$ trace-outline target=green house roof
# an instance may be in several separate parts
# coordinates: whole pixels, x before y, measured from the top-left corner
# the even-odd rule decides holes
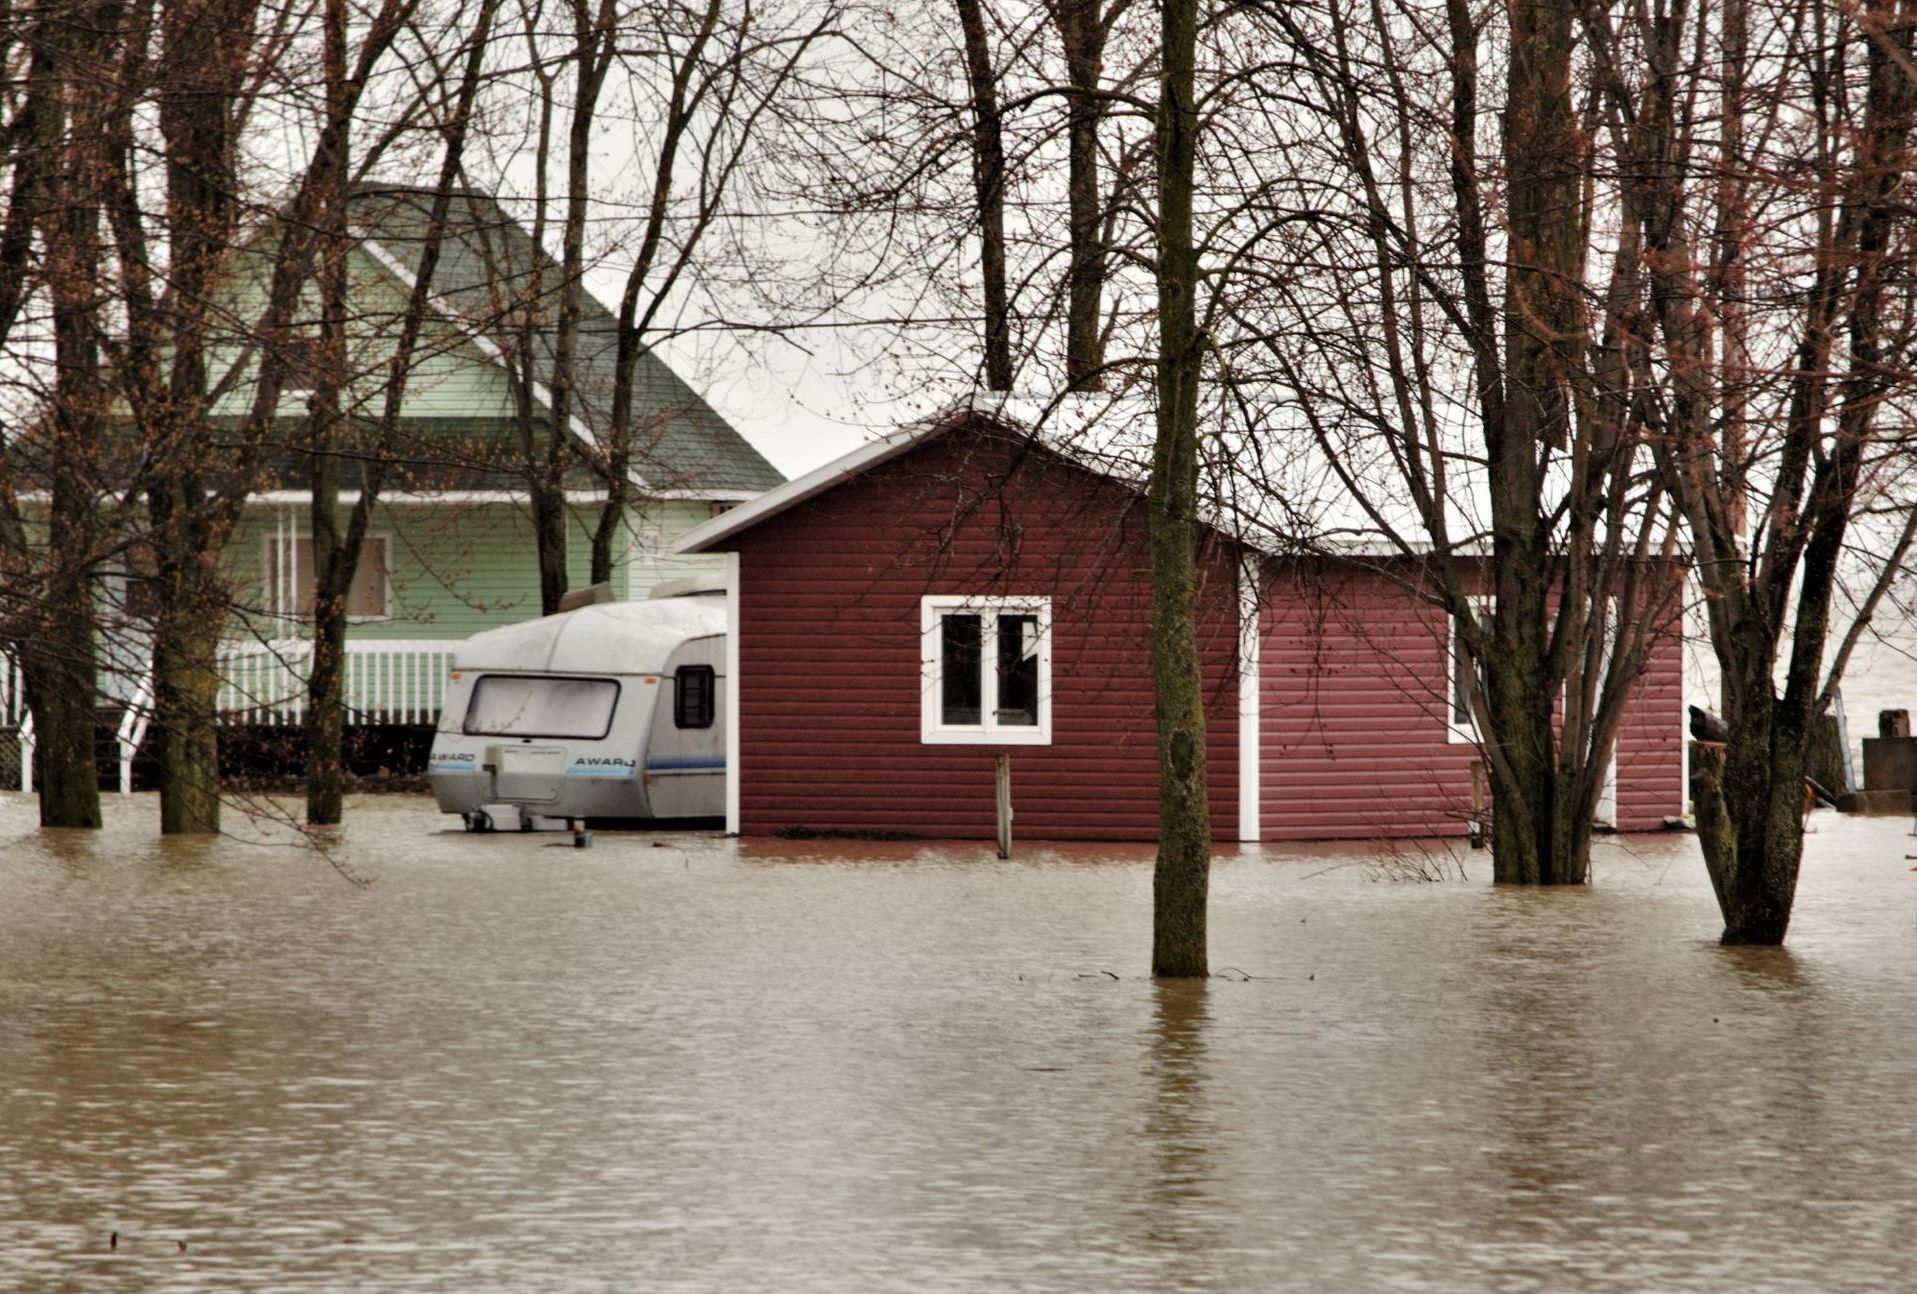
[[[562,268],[488,195],[468,191],[454,194],[434,280],[434,299],[468,328],[484,348],[516,349],[518,326],[530,316],[535,376],[551,372],[557,343],[556,319],[563,280]],[[720,499],[748,497],[783,483],[783,477],[716,411],[649,349],[640,351],[635,367],[633,409],[634,470],[646,488],[653,493]],[[373,257],[408,279],[416,272],[422,257],[433,193],[427,188],[379,185],[362,187],[352,198],[352,219]],[[610,427],[617,335],[617,319],[588,292],[582,292],[576,357],[575,418],[587,437],[598,437]]]

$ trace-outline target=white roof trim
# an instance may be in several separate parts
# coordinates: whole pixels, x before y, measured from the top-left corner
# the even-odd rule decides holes
[[[459,504],[522,504],[530,501],[530,493],[522,490],[465,490],[425,491],[380,491],[379,504],[393,506]],[[247,503],[269,505],[305,505],[311,502],[311,492],[306,490],[272,490],[249,493]],[[565,491],[567,502],[600,502],[606,497],[603,489]],[[360,490],[342,489],[337,497],[341,504],[351,505],[359,502]]]
[[[682,534],[673,545],[673,552],[683,555],[724,550],[724,541],[764,519],[814,497],[863,472],[901,454],[952,427],[968,412],[987,417],[1012,430],[1024,425],[1003,410],[992,393],[983,393],[977,398],[901,428],[852,451],[806,475],[761,494],[746,503]],[[1231,520],[1201,508],[1200,522],[1253,550],[1266,548]],[[1067,453],[1060,453],[1066,461],[1093,475],[1104,477],[1143,494],[1142,486]]]
[[[722,542],[761,520],[814,497],[859,474],[902,453],[951,425],[951,416],[942,415],[933,419],[912,423],[857,448],[803,476],[755,496],[751,500],[679,535],[671,550],[679,555],[722,550]]]
[[[429,305],[443,318],[457,327],[462,336],[472,341],[485,357],[510,376],[512,371],[502,348],[486,333],[449,304],[440,293],[428,292]],[[418,279],[374,237],[362,228],[360,243],[382,267],[395,276],[410,293],[415,287]],[[579,441],[595,451],[601,448],[599,438],[577,415],[569,415],[569,429]],[[533,396],[551,412],[553,399],[547,385],[533,378],[529,383]],[[645,479],[630,466],[627,474],[635,485],[647,490]]]
[[[758,495],[754,499],[680,535],[671,550],[681,555],[728,550],[726,541],[761,521],[820,494],[955,427],[967,413],[988,418],[1007,430],[1032,435],[1030,424],[1006,410],[1003,397],[982,391],[970,399],[876,439],[801,477]],[[1247,549],[1273,556],[1304,555],[1311,550],[1292,551],[1272,537],[1261,536],[1250,523],[1202,500],[1197,519],[1201,524]],[[1357,558],[1387,558],[1408,555],[1382,536],[1356,537],[1318,547],[1318,555]],[[1146,492],[1144,483],[1038,435],[1034,440],[1081,470],[1112,481],[1141,495]],[[1414,545],[1409,556],[1425,551]],[[1469,555],[1462,545],[1453,552]]]

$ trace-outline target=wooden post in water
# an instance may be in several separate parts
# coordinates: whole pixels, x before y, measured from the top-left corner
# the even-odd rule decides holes
[[[1482,849],[1485,845],[1485,820],[1486,770],[1483,760],[1474,760],[1471,764],[1472,795],[1470,820],[1468,826],[1471,849]]]
[[[1012,818],[1010,764],[1008,754],[1001,753],[996,758],[996,774],[997,832],[998,855],[999,859],[1010,859],[1012,855]]]

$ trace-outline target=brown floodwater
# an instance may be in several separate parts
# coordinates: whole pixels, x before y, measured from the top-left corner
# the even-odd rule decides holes
[[[1917,1281],[1917,885],[1909,820],[1816,817],[1789,949],[1726,950],[1691,838],[1638,838],[1601,845],[1588,890],[1494,890],[1484,855],[1463,855],[1467,878],[1415,883],[1386,876],[1451,868],[1457,855],[1276,848],[1223,851],[1212,892],[1214,980],[1158,986],[1148,979],[1149,849],[1026,846],[1007,864],[984,848],[601,834],[587,852],[556,836],[464,836],[419,799],[359,803],[333,861],[377,879],[364,889],[266,824],[214,841],[159,841],[150,797],[115,803],[104,833],[37,833],[29,801],[0,796],[0,1290],[581,1292],[1894,1290]]]

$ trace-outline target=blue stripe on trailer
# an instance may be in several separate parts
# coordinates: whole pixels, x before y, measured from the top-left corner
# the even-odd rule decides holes
[[[722,756],[710,757],[688,756],[686,757],[665,757],[648,761],[646,768],[647,773],[670,772],[723,771],[726,767],[726,759]]]

